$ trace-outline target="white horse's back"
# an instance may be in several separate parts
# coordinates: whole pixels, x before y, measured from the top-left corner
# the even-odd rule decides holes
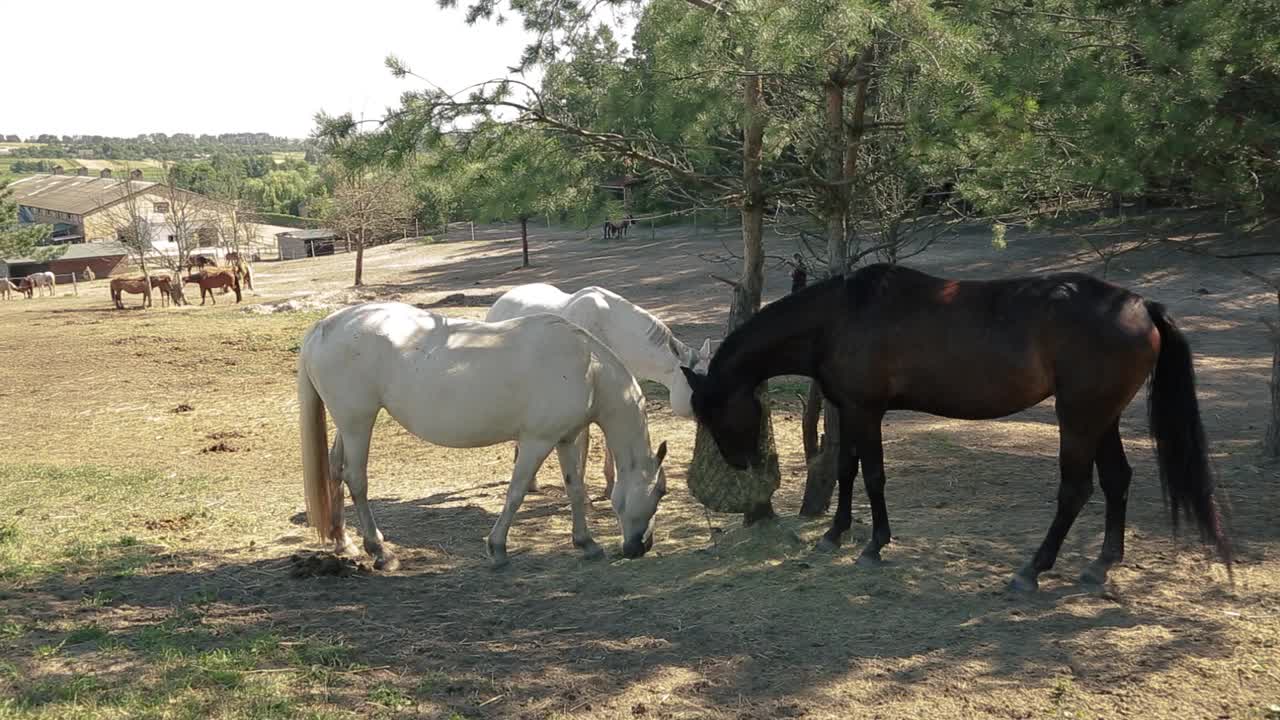
[[[320,322],[303,343],[302,356],[312,380],[337,423],[342,415],[358,422],[384,408],[409,431],[431,443],[451,447],[478,447],[519,439],[535,431],[551,442],[580,431],[591,411],[592,355],[586,335],[569,323],[551,315],[537,315],[499,323],[484,323],[448,318],[398,303],[371,303],[343,309]]]

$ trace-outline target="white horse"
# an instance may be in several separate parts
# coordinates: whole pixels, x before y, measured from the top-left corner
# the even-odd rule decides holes
[[[679,417],[692,418],[691,390],[680,366],[705,369],[712,355],[709,338],[696,353],[674,336],[668,327],[654,315],[609,290],[598,287],[586,287],[570,295],[549,284],[534,283],[516,287],[501,296],[487,312],[486,321],[493,322],[540,313],[547,313],[561,317],[588,331],[616,353],[633,376],[663,384],[668,389],[672,411]],[[612,496],[615,474],[611,445],[606,440],[603,470],[606,478],[605,497]]]
[[[665,442],[652,454],[641,389],[620,360],[602,343],[566,321],[546,314],[494,324],[448,318],[399,303],[368,303],[339,310],[314,325],[305,336],[299,357],[297,389],[301,413],[302,451],[308,518],[323,540],[334,540],[336,552],[354,552],[343,525],[341,482],[347,483],[359,517],[365,550],[374,556],[377,569],[394,569],[399,563],[385,547],[367,501],[367,461],[374,420],[382,408],[418,438],[447,447],[481,447],[516,440],[518,451],[504,509],[487,537],[486,549],[495,567],[505,565],[508,529],[536,473],[553,448],[557,451],[572,506],[572,540],[591,559],[605,555],[586,525],[584,475],[589,423],[600,425],[618,460],[619,482],[611,498],[623,537],[623,556],[641,557],[653,544],[654,515],[667,484],[661,464],[667,451]],[[326,406],[337,429],[337,438],[326,458]]]
[[[31,288],[35,290],[38,296],[42,296],[42,289],[47,288],[51,297],[55,295],[56,281],[54,273],[46,271],[34,273],[27,276],[27,280]]]
[[[0,296],[7,300],[12,298],[12,293],[20,293],[25,294],[27,285],[24,280],[21,287],[13,284],[7,276],[0,279]]]

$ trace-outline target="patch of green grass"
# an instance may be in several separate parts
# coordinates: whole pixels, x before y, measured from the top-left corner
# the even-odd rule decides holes
[[[109,606],[118,597],[118,593],[110,590],[97,590],[93,594],[83,596],[80,601],[80,604],[85,607],[97,608]]]
[[[447,674],[437,671],[432,671],[421,677],[417,685],[415,692],[419,698],[427,698],[435,694],[443,691],[448,684],[449,678]]]
[[[108,632],[94,624],[90,624],[76,629],[69,633],[64,641],[66,645],[76,645],[88,643],[100,644],[110,637]]]
[[[414,704],[412,699],[400,689],[387,683],[381,683],[372,687],[367,694],[367,698],[370,703],[376,704],[392,710],[407,708]]]
[[[76,703],[86,696],[98,693],[103,689],[103,684],[92,676],[80,675],[68,678],[44,679],[27,686],[18,696],[18,707],[25,709],[34,709],[49,705],[71,703]]]
[[[41,481],[42,493],[24,496],[25,506],[21,515],[7,515],[16,504],[0,502],[0,580],[26,581],[61,573],[81,573],[121,577],[134,575],[154,559],[155,550],[133,534],[120,535],[119,515],[114,512],[69,512],[69,508],[142,508],[179,502],[190,506],[193,492],[197,494],[212,484],[210,479],[199,476],[176,479],[160,471],[121,471],[95,466],[64,467],[0,463],[0,494],[20,479]]]
[[[27,628],[19,622],[12,620],[7,620],[0,623],[0,639],[11,640],[19,638],[26,634]]]

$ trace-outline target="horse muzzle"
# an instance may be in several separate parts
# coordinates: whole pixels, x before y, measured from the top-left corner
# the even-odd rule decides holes
[[[634,559],[642,557],[653,545],[653,537],[651,533],[646,533],[642,536],[636,536],[624,542],[623,547],[623,557],[629,559]]]

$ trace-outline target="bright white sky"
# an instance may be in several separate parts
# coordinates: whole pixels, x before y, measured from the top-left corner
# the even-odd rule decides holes
[[[0,45],[0,61],[6,86],[0,92],[0,134],[89,134],[129,137],[148,132],[187,133],[261,132],[301,138],[312,132],[314,114],[321,110],[374,119],[398,104],[399,93],[419,86],[417,79],[395,80],[383,64],[388,53],[399,55],[413,71],[452,92],[479,81],[505,75],[507,66],[515,64],[528,39],[516,14],[501,27],[488,20],[467,27],[461,9],[439,10],[435,0],[219,0],[212,2],[61,0],[24,19],[21,13],[5,12],[6,20],[33,23],[30,32],[13,26]]]

